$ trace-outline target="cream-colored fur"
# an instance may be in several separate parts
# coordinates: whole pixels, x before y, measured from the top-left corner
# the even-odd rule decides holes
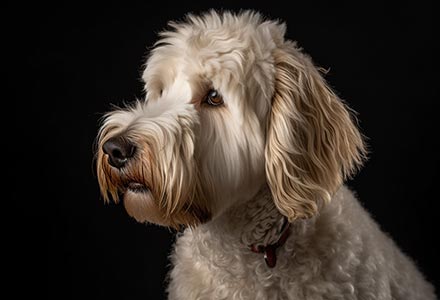
[[[312,61],[292,42],[285,39],[285,25],[277,21],[265,20],[257,12],[247,11],[237,14],[211,11],[200,16],[189,15],[184,22],[170,24],[172,29],[162,33],[146,63],[144,74],[146,97],[129,107],[110,112],[104,119],[98,138],[97,162],[98,178],[104,199],[119,201],[121,197],[128,214],[140,222],[150,222],[175,228],[186,227],[183,235],[178,236],[171,259],[174,268],[170,271],[168,292],[171,299],[435,299],[433,287],[427,283],[412,261],[384,234],[342,182],[362,165],[366,155],[365,146],[350,110],[329,87]],[[262,254],[249,250],[277,243],[284,234],[286,219],[290,224],[287,241],[276,249],[276,263],[273,268],[266,264]]]

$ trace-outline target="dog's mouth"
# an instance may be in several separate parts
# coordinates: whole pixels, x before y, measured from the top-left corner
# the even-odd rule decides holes
[[[126,186],[126,190],[135,193],[146,193],[150,191],[150,189],[145,185],[141,183],[137,182],[129,182]]]

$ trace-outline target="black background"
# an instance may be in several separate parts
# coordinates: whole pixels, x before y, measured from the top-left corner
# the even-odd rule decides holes
[[[438,205],[439,164],[438,151],[439,142],[437,105],[439,93],[434,40],[439,35],[434,29],[434,4],[417,1],[413,3],[401,2],[397,5],[367,2],[349,5],[340,3],[293,1],[259,3],[234,1],[229,3],[195,2],[178,4],[166,2],[152,4],[145,3],[61,4],[7,5],[3,13],[4,68],[7,96],[3,99],[3,163],[7,166],[6,199],[3,211],[6,237],[3,273],[8,277],[8,285],[16,297],[41,294],[46,298],[67,299],[163,299],[169,254],[173,240],[173,232],[153,225],[144,226],[129,218],[121,206],[113,204],[105,205],[100,197],[93,164],[93,145],[100,118],[112,105],[142,97],[141,66],[159,31],[165,28],[168,20],[181,19],[186,12],[199,12],[209,8],[226,9],[257,9],[269,18],[278,18],[287,22],[289,38],[297,41],[313,58],[316,64],[330,70],[326,78],[338,93],[359,115],[361,131],[369,138],[370,158],[360,173],[348,183],[358,194],[362,202],[386,232],[393,236],[399,246],[414,259],[430,281],[439,286]]]

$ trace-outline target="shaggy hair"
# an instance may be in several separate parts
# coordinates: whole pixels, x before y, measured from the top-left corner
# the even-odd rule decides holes
[[[327,84],[309,57],[291,41],[284,39],[286,24],[265,19],[258,13],[251,11],[237,13],[211,11],[199,16],[188,15],[183,22],[170,22],[171,29],[163,32],[147,60],[142,78],[145,83],[146,97],[125,108],[114,110],[105,116],[98,137],[97,160],[98,181],[105,201],[122,201],[129,215],[142,223],[148,222],[185,230],[177,238],[171,259],[173,267],[169,275],[168,294],[171,299],[435,299],[433,287],[427,283],[413,262],[385,235],[342,182],[361,166],[366,156],[366,148],[351,111]]]

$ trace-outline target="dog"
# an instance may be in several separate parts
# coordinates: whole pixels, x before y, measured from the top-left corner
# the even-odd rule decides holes
[[[265,19],[259,12],[249,10],[238,13],[212,10],[199,15],[188,14],[183,21],[169,23],[170,29],[161,33],[147,60],[142,78],[145,83],[146,98],[110,112],[103,118],[97,138],[96,164],[98,181],[104,200],[122,201],[128,214],[141,223],[153,223],[180,230],[170,259],[172,263],[167,290],[169,299],[396,299],[427,300],[436,298],[433,286],[428,283],[415,264],[379,227],[343,182],[358,171],[367,158],[364,136],[359,131],[354,113],[325,82],[322,72],[296,43],[285,38],[286,25],[282,21]]]

